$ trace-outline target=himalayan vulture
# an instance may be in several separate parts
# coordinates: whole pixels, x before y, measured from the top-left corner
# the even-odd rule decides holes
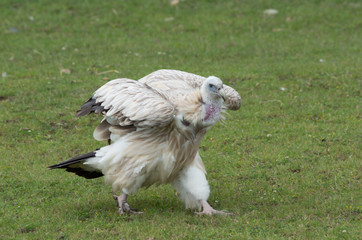
[[[172,70],[158,70],[137,81],[124,78],[116,79],[108,82],[97,90],[93,95],[81,108],[77,113],[79,117],[92,113],[99,113],[103,115],[103,119],[94,131],[93,136],[97,141],[108,140],[109,144],[92,152],[81,155],[49,167],[51,169],[63,168],[67,171],[89,179],[104,176],[106,183],[112,186],[119,213],[140,213],[129,206],[127,202],[127,196],[135,192],[141,187],[147,187],[153,184],[162,184],[171,183],[185,204],[186,208],[198,209],[198,214],[215,215],[213,214],[229,215],[230,213],[213,209],[207,202],[210,192],[204,165],[199,153],[199,145],[206,132],[221,119],[225,109],[238,110],[241,104],[240,95],[232,88],[226,85],[216,76],[204,77],[182,71]],[[119,196],[114,192],[121,192]]]

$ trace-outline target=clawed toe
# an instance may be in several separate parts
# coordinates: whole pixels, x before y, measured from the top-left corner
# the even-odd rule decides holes
[[[219,211],[215,210],[216,212],[215,211],[214,215],[217,214],[216,215],[231,216],[235,216],[235,213],[229,212],[225,210],[223,210]]]
[[[201,212],[195,212],[195,214],[199,216],[204,215],[213,216],[217,215],[228,216],[235,216],[235,214],[233,213],[228,212],[225,210],[220,210],[222,211],[211,209],[213,210],[204,210]]]
[[[200,216],[201,215],[207,215],[212,216],[217,215],[228,216],[232,216],[236,215],[234,213],[230,213],[225,210],[221,210],[221,211],[213,209],[208,203],[206,200],[200,200],[201,206],[202,204],[203,211],[201,212],[196,212],[196,214]]]
[[[119,207],[118,210],[118,211],[120,215],[128,214],[132,214],[136,215],[143,214],[143,212],[134,210],[132,209],[126,209],[126,211],[123,207]]]

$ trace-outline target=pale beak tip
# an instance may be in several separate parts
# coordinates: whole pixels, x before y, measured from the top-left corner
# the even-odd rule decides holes
[[[226,94],[224,90],[225,89],[221,89],[219,92],[220,95],[225,102],[226,99]]]

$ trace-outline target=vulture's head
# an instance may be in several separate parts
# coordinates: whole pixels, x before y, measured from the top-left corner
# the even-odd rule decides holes
[[[221,102],[225,101],[225,92],[223,88],[223,82],[218,78],[214,76],[209,76],[204,82],[202,86],[202,96],[204,100],[204,101],[211,102],[218,102],[223,103]]]

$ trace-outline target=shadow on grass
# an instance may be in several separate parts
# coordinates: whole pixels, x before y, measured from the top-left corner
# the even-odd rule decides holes
[[[189,210],[185,210],[184,206],[182,202],[176,198],[172,199],[168,198],[161,200],[158,198],[153,199],[150,197],[143,199],[135,197],[133,200],[131,195],[128,200],[128,202],[132,208],[133,208],[144,213],[143,214],[137,215],[124,215],[129,217],[146,216],[150,216],[159,215],[166,216],[174,214],[180,215],[181,214],[194,214],[194,211]],[[112,194],[109,194],[109,198],[106,196],[101,199],[96,199],[87,201],[83,201],[73,205],[74,206],[68,206],[74,209],[74,214],[78,216],[79,220],[84,221],[90,218],[97,216],[103,216],[107,215],[112,216],[119,216],[118,209],[115,201],[112,197]]]

